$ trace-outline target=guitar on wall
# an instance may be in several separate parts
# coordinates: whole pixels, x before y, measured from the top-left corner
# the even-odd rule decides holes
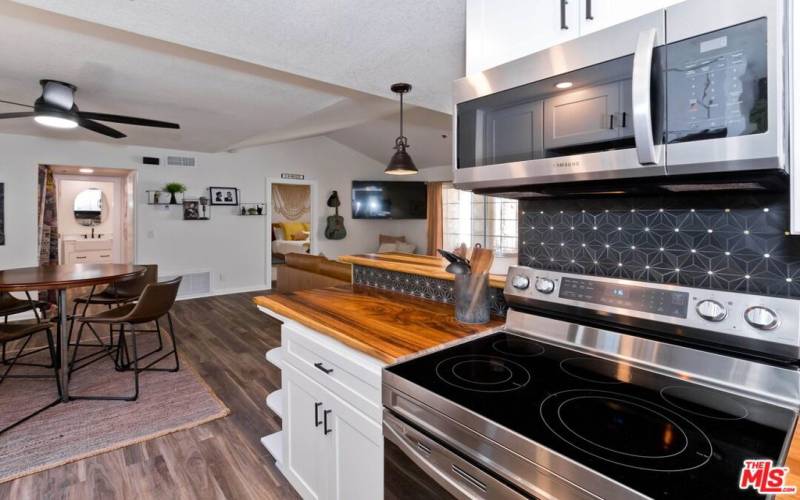
[[[341,204],[338,195],[337,191],[334,190],[327,201],[327,206],[335,208],[335,214],[327,217],[327,224],[324,233],[325,237],[332,240],[340,240],[345,238],[347,233],[344,224],[344,218],[338,214],[338,209]]]

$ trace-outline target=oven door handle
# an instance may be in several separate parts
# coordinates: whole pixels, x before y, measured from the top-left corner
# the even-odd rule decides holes
[[[651,83],[652,64],[656,41],[656,29],[652,28],[639,33],[638,40],[633,62],[632,81],[633,128],[638,159],[640,164],[645,165],[657,164],[659,160],[653,135]]]
[[[457,482],[446,473],[430,461],[403,436],[401,431],[396,428],[397,424],[384,418],[384,436],[400,448],[403,453],[407,456],[425,473],[450,492],[460,498],[467,499],[475,498],[475,493],[470,491]]]

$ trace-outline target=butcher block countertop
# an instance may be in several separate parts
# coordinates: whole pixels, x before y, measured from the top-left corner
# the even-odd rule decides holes
[[[255,304],[286,318],[297,322],[315,331],[328,335],[350,347],[387,363],[393,363],[406,356],[478,333],[486,332],[505,324],[502,318],[493,318],[488,324],[470,325],[455,321],[453,305],[413,297],[394,292],[358,285],[343,285],[334,287],[273,294],[254,298]]]
[[[445,271],[448,264],[444,258],[424,255],[390,252],[391,253],[372,254],[374,253],[343,256],[337,258],[340,262],[386,270],[400,272],[453,281],[455,276]],[[506,280],[505,275],[490,275],[490,287],[504,288]]]

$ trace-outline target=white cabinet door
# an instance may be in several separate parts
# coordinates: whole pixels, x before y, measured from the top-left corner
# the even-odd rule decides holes
[[[332,394],[325,396],[325,429],[330,449],[326,493],[326,498],[333,500],[373,500],[383,498],[383,440],[381,426],[371,420]]]
[[[579,3],[580,16],[580,34],[583,35],[609,27],[634,18],[666,7],[684,0],[572,0]]]
[[[467,0],[466,9],[466,74],[470,74],[478,72],[538,51],[578,36],[579,32],[579,0]]]
[[[327,445],[322,426],[323,410],[322,387],[312,381],[289,366],[285,366],[282,372],[282,386],[284,393],[283,431],[285,435],[284,447],[285,473],[292,484],[305,500],[325,498],[327,466],[329,461],[324,449]]]

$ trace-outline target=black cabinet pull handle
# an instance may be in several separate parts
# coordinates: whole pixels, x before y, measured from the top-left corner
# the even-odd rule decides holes
[[[317,427],[322,424],[322,422],[319,418],[318,411],[322,404],[321,402],[316,402],[314,403],[315,409],[314,411],[315,415],[315,427]]]
[[[333,431],[328,426],[328,415],[333,411],[331,410],[324,410],[323,413],[324,427],[323,427],[325,436],[326,435]]]
[[[614,115],[613,113],[609,115],[610,117],[610,122],[609,129],[614,129]]]
[[[626,112],[622,112],[622,116],[621,125],[624,129],[626,126],[626,120],[627,116]]]
[[[318,369],[327,374],[331,374],[334,370],[331,368],[325,368],[321,362],[314,363],[314,365],[317,369]]]
[[[585,19],[588,20],[593,20],[594,18],[592,14],[592,0],[586,0],[586,10]]]
[[[564,30],[570,29],[566,23],[566,8],[568,1],[569,0],[561,0],[560,7],[561,25],[561,29]]]

